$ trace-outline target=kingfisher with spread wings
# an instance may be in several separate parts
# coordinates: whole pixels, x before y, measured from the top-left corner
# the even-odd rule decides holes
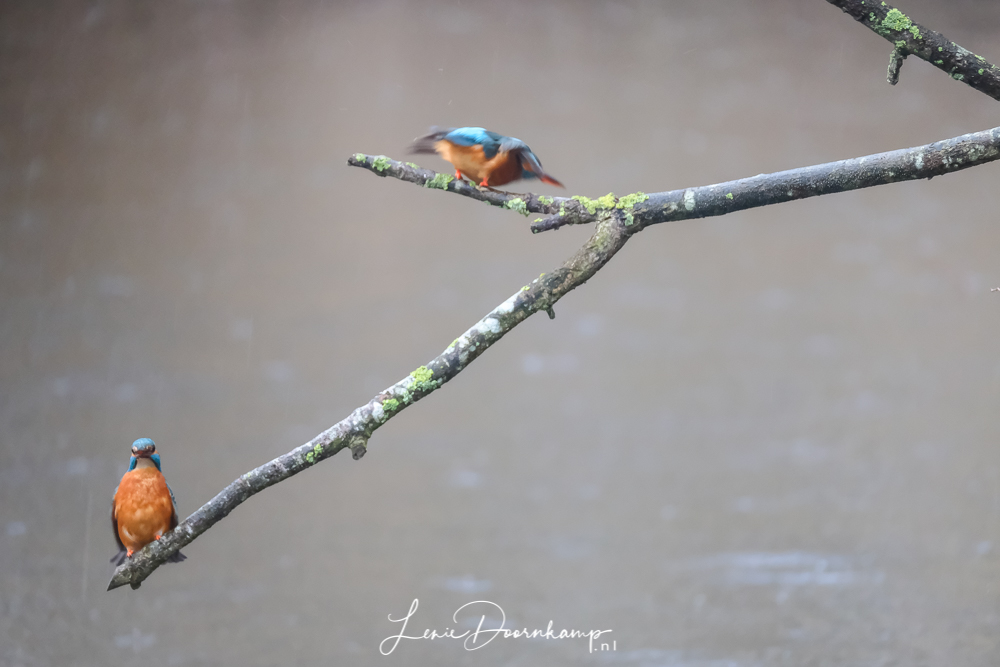
[[[536,179],[555,186],[564,187],[559,181],[545,173],[539,159],[524,142],[516,138],[504,136],[480,127],[465,127],[461,128],[432,128],[429,134],[415,140],[411,148],[411,153],[436,153],[455,167],[455,178],[467,177],[484,187],[499,186],[521,179]]]

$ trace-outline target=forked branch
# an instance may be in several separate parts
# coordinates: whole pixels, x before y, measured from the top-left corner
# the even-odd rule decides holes
[[[826,0],[831,4],[838,7],[864,25],[893,44],[888,76],[889,83],[896,84],[903,59],[909,55],[917,56],[945,72],[954,79],[964,83],[1000,101],[1000,69],[982,57],[958,45],[937,32],[917,23],[898,9],[880,0]]]
[[[630,234],[657,223],[715,216],[788,201],[946,174],[1000,159],[1000,127],[921,146],[746,178],[712,185],[688,188],[651,194],[637,193],[618,198],[611,194],[595,199],[577,196],[568,198],[509,193],[482,189],[435,172],[380,156],[354,155],[347,164],[366,168],[382,176],[390,176],[423,185],[440,177],[449,178],[446,190],[526,214],[532,212],[545,214],[531,225],[532,232],[549,231],[567,225],[591,223],[606,211],[621,211]]]

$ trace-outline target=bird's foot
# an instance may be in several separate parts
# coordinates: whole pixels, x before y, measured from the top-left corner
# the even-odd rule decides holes
[[[487,185],[479,184],[477,187],[481,190],[487,190],[496,193],[506,195],[513,195],[518,193],[507,191]]]
[[[159,541],[161,539],[161,535],[159,534],[155,534],[154,536],[155,540]]]
[[[130,548],[129,547],[126,551],[126,556],[129,558],[131,558],[134,552],[134,550]]]

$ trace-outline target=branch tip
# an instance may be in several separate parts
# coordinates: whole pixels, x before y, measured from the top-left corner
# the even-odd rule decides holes
[[[368,437],[356,436],[350,439],[349,446],[352,452],[353,459],[357,461],[361,459],[367,452]]]
[[[895,85],[898,83],[900,71],[907,54],[906,50],[897,47],[892,50],[888,67],[887,76],[887,80],[890,85]]]

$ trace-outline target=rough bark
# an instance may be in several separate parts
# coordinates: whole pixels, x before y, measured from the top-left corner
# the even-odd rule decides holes
[[[478,191],[477,186],[461,185],[450,191],[486,201],[495,206],[517,210],[525,214],[529,211],[549,214],[531,224],[531,232],[550,231],[566,225],[591,223],[606,211],[620,211],[630,234],[657,223],[715,216],[788,201],[911,180],[930,178],[976,166],[1000,159],[1000,127],[925,145],[715,184],[650,194],[638,193],[617,197],[611,194],[595,199],[583,197],[551,198],[494,191]],[[366,168],[382,176],[391,176],[419,184],[443,175],[380,156],[356,154],[348,164]]]
[[[962,82],[1000,101],[1000,68],[946,38],[942,34],[916,23],[908,16],[893,6],[878,0],[826,0],[831,4],[838,7],[864,25],[893,44],[894,50],[887,79],[893,84],[898,80],[901,59],[909,55],[915,55],[945,72],[954,79]]]

